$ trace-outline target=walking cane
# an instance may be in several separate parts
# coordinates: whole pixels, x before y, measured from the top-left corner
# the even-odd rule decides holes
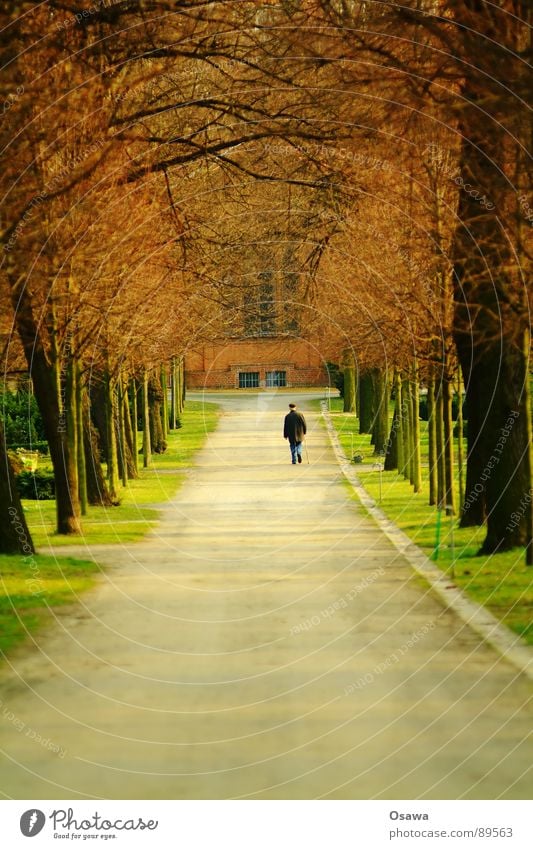
[[[306,452],[307,463],[309,464],[310,463],[309,459],[309,455],[307,445],[307,441],[304,441],[305,448]]]

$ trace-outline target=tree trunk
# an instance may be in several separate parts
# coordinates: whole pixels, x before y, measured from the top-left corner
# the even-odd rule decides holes
[[[37,328],[33,320],[28,291],[23,286],[18,302],[17,325],[27,361],[30,378],[33,382],[34,394],[38,404],[54,470],[56,501],[57,534],[79,534],[81,514],[78,492],[77,466],[67,439],[67,411],[60,406],[60,396],[67,397],[63,371],[61,376],[59,395],[57,389],[57,366],[49,362],[43,348]]]
[[[405,429],[405,440],[406,476],[412,486],[414,481],[413,428],[413,411],[412,388],[410,379],[404,379],[402,389],[402,395],[404,402],[406,414],[405,419],[406,426]]]
[[[526,565],[533,566],[533,487],[531,477],[533,470],[533,430],[532,419],[533,411],[530,384],[526,370],[526,379],[524,385],[524,391],[522,397],[522,408],[521,412],[526,423],[527,439],[529,450],[530,488],[528,492],[524,494],[524,522],[526,537]],[[524,330],[523,343],[523,353],[526,361],[530,363],[531,351],[531,333],[528,327]]]
[[[343,411],[346,413],[350,413],[355,414],[356,410],[356,405],[355,390],[356,386],[355,375],[355,367],[352,365],[348,365],[343,368],[344,380]]]
[[[122,482],[122,486],[126,487],[128,482],[128,462],[127,458],[128,448],[126,440],[126,429],[124,415],[124,396],[123,377],[120,371],[117,383],[117,412],[118,416],[117,425],[117,437],[119,474]]]
[[[66,352],[66,361],[64,369],[63,413],[65,420],[68,453],[72,460],[73,465],[75,469],[75,484],[79,502],[80,518],[81,516],[81,499],[79,499],[79,464],[78,437],[79,432],[78,415],[78,393],[77,378],[78,366],[69,346]]]
[[[458,479],[459,487],[459,504],[462,505],[464,501],[464,463],[463,440],[463,429],[464,425],[463,418],[463,397],[460,371],[458,368],[457,375],[457,391],[458,403],[457,426],[458,435],[457,452]]]
[[[143,375],[142,398],[142,415],[143,437],[143,467],[146,468],[150,465],[151,461],[150,419],[149,396],[149,379],[148,372],[144,370]]]
[[[398,402],[396,400],[389,438],[387,442],[384,466],[384,471],[391,471],[398,468],[398,439],[399,417]]]
[[[82,516],[86,515],[88,503],[87,488],[86,458],[84,444],[84,432],[83,401],[85,389],[82,383],[81,369],[77,363],[76,372],[76,410],[77,432],[77,452],[78,474],[79,493],[81,513]]]
[[[403,379],[401,383],[402,409],[403,461],[403,467],[402,471],[403,475],[406,480],[410,478],[410,468],[412,460],[411,455],[411,435],[410,428],[411,418],[410,411],[411,405],[409,391],[409,380]]]
[[[184,407],[185,388],[184,387],[184,372],[183,359],[176,360],[174,357],[174,362],[176,385],[175,393],[176,397],[176,416],[175,425],[176,429],[182,428],[181,417]]]
[[[161,420],[163,439],[166,441],[169,425],[168,405],[167,384],[167,372],[166,365],[162,365],[160,374],[161,390],[161,394],[162,398],[161,403]]]
[[[179,364],[179,372],[181,391],[180,396],[180,404],[179,413],[182,414],[185,406],[186,396],[186,384],[185,373],[184,360],[182,357]],[[181,427],[181,423],[179,426]]]
[[[177,425],[178,406],[177,391],[177,368],[176,357],[172,357],[171,361],[170,382],[171,395],[170,412],[170,420],[169,424],[170,430],[175,430]]]
[[[436,388],[435,399],[435,420],[436,442],[436,460],[437,482],[437,505],[440,510],[445,506],[445,461],[444,438],[444,415],[442,373]]]
[[[108,435],[106,411],[106,401],[105,378],[100,375],[94,375],[90,385],[90,410],[92,420],[98,432],[98,439],[102,458],[104,462],[107,462],[108,454]]]
[[[444,501],[447,515],[454,516],[455,512],[454,473],[454,456],[452,403],[453,399],[453,384],[451,379],[447,373],[443,376],[443,403],[444,425],[444,458],[445,474],[444,478],[445,484]]]
[[[130,412],[128,389],[127,383],[122,383],[122,399],[121,397],[123,424],[127,479],[131,480],[138,478],[137,464],[136,441],[134,441],[134,436]]]
[[[374,453],[379,454],[383,453],[386,448],[389,433],[388,418],[389,391],[387,375],[383,369],[376,369],[373,371],[374,401],[374,417],[372,431],[373,435]]]
[[[491,258],[485,254],[474,265],[475,246],[470,245],[472,258],[466,257],[466,237],[463,232],[456,250],[462,258],[456,262],[458,285],[456,291],[456,341],[465,383],[465,401],[468,419],[468,445],[465,500],[462,509],[461,526],[479,525],[487,519],[487,536],[481,551],[488,553],[527,544],[527,531],[523,522],[512,528],[509,517],[520,510],[521,500],[531,485],[529,457],[527,415],[521,400],[528,375],[526,357],[511,337],[505,335],[503,326],[493,326],[493,317],[500,313],[500,302],[508,297],[513,285],[508,281],[506,296],[502,295],[505,279],[504,262],[498,254]],[[497,233],[481,235],[487,225],[480,223],[477,229],[471,215],[463,209],[461,218],[470,221],[469,229],[477,232],[482,244],[490,243],[499,237]],[[483,305],[473,315],[469,305],[477,302]],[[497,270],[499,278],[497,289],[493,279]]]
[[[422,487],[421,464],[420,429],[419,406],[419,388],[416,365],[415,368],[415,378],[412,382],[411,394],[412,402],[412,441],[413,463],[413,478],[412,482],[415,493],[419,493]]]
[[[523,348],[523,332],[530,326],[523,276],[530,263],[521,237],[522,217],[515,187],[517,178],[524,183],[523,153],[531,144],[531,115],[525,102],[515,93],[519,90],[526,94],[529,86],[525,61],[530,45],[523,22],[531,12],[530,2],[497,3],[488,14],[480,14],[478,0],[465,0],[454,9],[454,19],[461,28],[465,60],[459,128],[462,140],[459,172],[464,185],[475,186],[476,192],[462,190],[459,194],[459,225],[454,236],[454,333],[465,384],[468,418],[468,446],[466,491],[462,522],[463,526],[487,518],[487,535],[481,550],[484,554],[529,544],[525,520],[512,524],[510,516],[522,510],[524,494],[531,488],[530,449],[528,443],[528,415],[523,404],[528,377],[527,354]],[[502,90],[501,79],[514,79],[513,91]],[[490,52],[479,48],[480,38],[492,44]],[[489,197],[492,211],[483,200],[484,192]],[[475,36],[469,27],[476,26]]]
[[[373,414],[373,383],[371,374],[367,372],[360,376],[359,383],[359,401],[358,405],[359,415],[359,433],[364,434],[371,433]]]
[[[131,442],[133,462],[135,471],[135,476],[138,476],[138,393],[138,387],[136,378],[132,378],[131,385]]]
[[[87,496],[89,504],[96,506],[112,506],[114,502],[109,493],[100,459],[99,433],[91,419],[89,399],[87,395],[82,404],[83,429],[87,486]]]
[[[483,554],[506,550],[522,545],[527,547],[532,543],[528,536],[527,519],[524,512],[525,499],[531,492],[531,476],[529,472],[529,453],[528,436],[530,411],[526,410],[524,400],[526,396],[525,385],[529,377],[523,352],[517,349],[507,351],[500,366],[501,374],[494,388],[495,397],[490,403],[490,412],[493,436],[491,454],[488,458],[481,479],[486,486],[487,520],[487,535],[481,549]],[[510,520],[514,513],[522,514],[520,520],[515,524]],[[485,407],[489,406],[486,399]]]
[[[397,468],[400,475],[405,473],[404,435],[404,415],[402,389],[402,383],[400,373],[396,372],[394,380],[395,385],[396,407],[398,414],[397,450],[398,458]]]
[[[436,418],[435,395],[435,385],[433,376],[431,376],[428,381],[427,405],[428,413],[428,432],[429,452],[428,463],[429,467],[428,471],[429,477],[429,505],[435,505],[438,499],[437,488],[437,463],[436,440]]]
[[[149,411],[151,449],[153,453],[164,453],[167,447],[162,422],[163,392],[160,381],[156,375],[153,375],[149,382],[148,391]]]
[[[107,462],[107,478],[110,495],[113,500],[117,500],[118,486],[118,459],[115,426],[116,428],[117,415],[116,392],[115,380],[108,374],[105,381],[106,401],[106,412],[107,434],[108,451]]]
[[[16,485],[15,477],[7,453],[2,421],[0,421],[0,554],[17,554],[30,555],[35,553],[33,542],[27,524]]]

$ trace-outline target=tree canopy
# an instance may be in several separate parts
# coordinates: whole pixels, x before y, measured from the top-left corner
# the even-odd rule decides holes
[[[466,494],[481,486],[474,508],[462,509],[462,522],[487,523],[486,551],[526,544],[531,559],[532,514],[529,508],[511,529],[508,518],[531,489],[531,414],[529,397],[531,224],[533,201],[527,193],[531,134],[530,88],[531,6],[524,0],[506,0],[496,6],[483,0],[410,0],[402,4],[309,0],[268,3],[193,0],[72,4],[50,0],[44,3],[0,3],[3,56],[0,189],[2,196],[0,290],[3,308],[4,371],[13,370],[23,355],[34,386],[56,473],[59,531],[79,531],[78,466],[81,435],[73,434],[73,404],[100,381],[121,397],[121,386],[182,357],[189,347],[224,333],[274,332],[312,337],[327,358],[339,361],[349,354],[362,377],[378,369],[384,398],[394,379],[426,385],[439,406],[442,457],[450,444],[452,388],[460,371],[465,384],[468,433]],[[450,501],[450,449],[440,499]],[[496,460],[494,455],[509,416],[515,418]]]

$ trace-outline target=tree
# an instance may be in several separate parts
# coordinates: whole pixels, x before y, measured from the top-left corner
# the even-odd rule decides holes
[[[0,554],[31,554],[35,551],[18,493],[13,472],[6,447],[2,422],[0,420],[0,507],[2,518],[0,522]]]
[[[525,24],[532,11],[528,3],[504,2],[499,9],[483,2],[480,16],[478,4],[465,0],[454,7],[455,19],[462,29],[463,55],[469,59],[462,83],[463,107],[459,118],[463,138],[460,162],[463,185],[476,187],[477,192],[461,191],[459,214],[461,225],[457,228],[455,240],[456,317],[455,336],[465,382],[468,423],[468,461],[463,524],[487,519],[487,535],[481,551],[489,553],[519,545],[531,546],[531,530],[525,514],[516,525],[509,520],[531,486],[529,439],[531,411],[528,402],[528,336],[530,312],[525,281],[531,263],[522,234],[521,213],[518,198],[525,178],[523,153],[530,140],[531,118],[525,102],[527,91],[525,60],[530,44]],[[488,56],[484,47],[485,39],[491,39],[493,46]],[[512,91],[503,81],[510,78],[516,81]]]

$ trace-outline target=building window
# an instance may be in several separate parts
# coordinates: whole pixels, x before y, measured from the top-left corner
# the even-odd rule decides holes
[[[243,389],[246,388],[259,388],[259,372],[239,372],[239,388]]]
[[[286,371],[266,371],[266,387],[286,387]]]

